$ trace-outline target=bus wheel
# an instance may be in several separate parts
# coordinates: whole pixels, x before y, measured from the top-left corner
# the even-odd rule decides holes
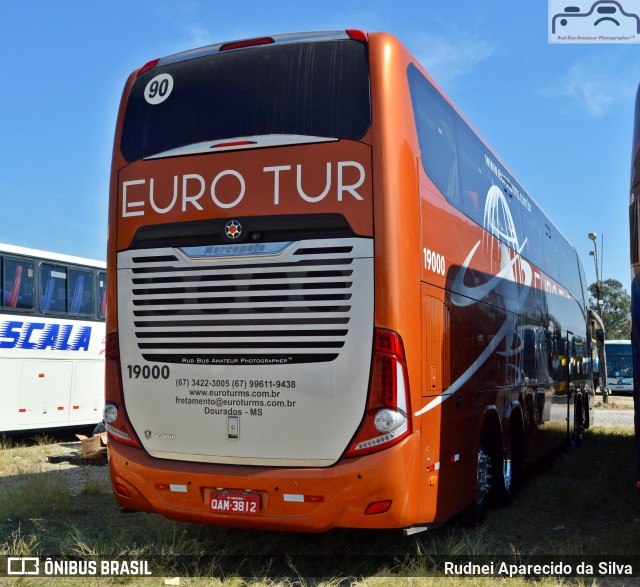
[[[490,453],[486,451],[484,447],[481,446],[478,453],[477,474],[477,484],[475,502],[476,504],[486,511],[486,507],[492,488],[492,480],[494,476],[494,467]]]
[[[494,500],[494,504],[499,507],[504,507],[509,506],[512,502],[516,487],[519,482],[523,466],[524,457],[523,432],[521,421],[519,418],[515,418],[510,424],[506,447],[504,451],[500,451],[500,446],[496,447],[498,465],[496,473],[497,477],[495,485]]]
[[[585,418],[583,406],[581,401],[576,401],[574,408],[574,428],[572,440],[574,445],[579,445],[583,442],[584,438],[585,426]]]
[[[590,429],[589,428],[591,424],[590,420],[589,405],[589,397],[587,394],[585,402],[583,405],[584,423],[584,430]]]
[[[475,527],[482,523],[487,511],[492,490],[492,480],[495,474],[495,465],[490,451],[490,447],[483,441],[478,451],[476,473],[476,491],[473,503],[469,505],[466,509],[462,511],[458,518],[460,525],[468,527]]]

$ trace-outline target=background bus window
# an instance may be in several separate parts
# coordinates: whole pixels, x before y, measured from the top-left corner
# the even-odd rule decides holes
[[[5,308],[25,309],[29,310],[33,309],[33,288],[34,264],[28,261],[6,258],[4,261],[3,282],[2,286],[3,294],[3,304]]]
[[[626,341],[607,341],[605,346],[607,365],[607,374],[610,378],[621,377],[633,377],[633,365],[631,341]]]
[[[98,288],[97,286],[98,297],[97,314],[99,318],[104,319],[106,315],[106,273],[100,272],[98,275]]]
[[[67,267],[45,264],[40,265],[40,297],[41,311],[55,313],[67,313]]]
[[[94,313],[94,275],[92,271],[74,269],[70,268],[68,272],[68,277],[69,287],[68,291],[69,299],[69,314],[74,315],[92,316]]]

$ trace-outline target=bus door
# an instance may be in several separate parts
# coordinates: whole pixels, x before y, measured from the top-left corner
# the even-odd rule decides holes
[[[573,332],[567,331],[566,341],[568,354],[568,366],[566,374],[567,380],[567,405],[566,426],[567,440],[570,438],[574,423],[574,407],[576,392],[575,388],[577,376],[576,340]]]
[[[535,428],[530,446],[530,458],[535,461],[558,445],[558,435],[565,437],[566,433],[568,381],[567,372],[568,367],[567,346],[567,339],[557,324],[550,322],[543,330],[541,334],[541,354],[546,355],[546,365],[542,364],[543,357],[541,355],[540,376],[540,383],[537,387],[533,403],[528,405],[527,413],[531,423]]]

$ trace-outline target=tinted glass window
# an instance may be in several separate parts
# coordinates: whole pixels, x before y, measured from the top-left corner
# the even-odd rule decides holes
[[[43,312],[62,313],[67,313],[67,267],[44,264],[40,265],[40,307]]]
[[[606,350],[607,358],[611,355],[630,355],[632,352],[632,348],[630,343],[619,344],[606,342]]]
[[[425,171],[438,189],[449,202],[491,233],[515,250],[570,291],[578,300],[582,300],[582,286],[579,273],[579,263],[573,249],[552,225],[518,182],[455,110],[414,66],[408,66],[408,78],[422,160]]]
[[[408,74],[409,78],[412,101],[423,165],[427,174],[443,195],[457,207],[461,207],[458,178],[458,167],[454,120],[456,114],[442,98],[434,87],[414,68],[410,67]]]
[[[609,355],[607,350],[607,375],[611,377],[633,377],[633,362],[631,353],[624,355]]]
[[[542,270],[545,268],[543,246],[542,232],[540,222],[541,215],[538,209],[533,204],[531,213],[523,212],[523,228],[526,239],[524,245],[523,254],[529,261]]]
[[[29,261],[6,258],[4,260],[3,283],[2,291],[3,291],[2,301],[5,308],[26,309],[30,310],[34,308],[33,289],[34,265]]]
[[[364,135],[370,123],[369,79],[366,44],[355,41],[334,41],[275,45],[220,53],[154,68],[138,77],[133,86],[125,114],[121,148],[126,161],[131,161],[186,145],[229,138],[256,135],[291,134],[358,139]],[[145,97],[145,88],[162,73],[171,76],[172,88],[167,98],[157,104],[149,103]],[[169,86],[158,83],[155,92],[167,92]]]
[[[74,315],[91,316],[94,312],[94,275],[92,271],[75,269],[70,268],[68,272],[69,284],[68,294],[69,296],[69,314]]]
[[[544,258],[545,262],[542,268],[545,272],[555,280],[558,280],[559,271],[558,258],[558,253],[556,245],[556,231],[546,223],[542,226],[544,231],[543,238],[543,244]]]
[[[462,118],[415,67],[410,66],[408,72],[412,100],[422,160],[426,173],[445,197],[455,206],[514,249],[519,250],[526,237],[522,215],[532,214],[532,204],[522,188]]]
[[[459,153],[459,173],[461,188],[461,194],[462,210],[480,225],[484,225],[484,204],[486,195],[492,183],[485,160],[485,149],[480,146],[477,139],[470,130],[458,125],[456,134]]]

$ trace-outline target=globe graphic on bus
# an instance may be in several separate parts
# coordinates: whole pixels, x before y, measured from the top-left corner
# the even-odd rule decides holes
[[[507,244],[513,249],[519,251],[518,239],[513,218],[506,199],[499,187],[493,185],[488,191],[485,205],[484,216],[484,228],[491,234]]]

